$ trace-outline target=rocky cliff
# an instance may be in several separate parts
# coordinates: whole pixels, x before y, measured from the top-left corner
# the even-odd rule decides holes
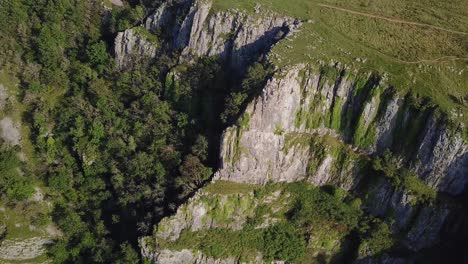
[[[153,36],[142,27],[137,27],[132,29],[128,29],[123,32],[118,33],[114,42],[114,50],[116,63],[118,68],[122,70],[127,69],[131,67],[135,64],[144,59],[150,59],[156,57],[156,51],[158,46],[155,40],[156,36]]]
[[[297,20],[269,12],[250,16],[238,10],[234,10],[219,12],[212,12],[212,1],[197,0],[195,1],[181,1],[170,4],[162,4],[152,15],[148,16],[142,26],[153,33],[164,31],[167,35],[170,50],[181,50],[181,61],[189,61],[201,56],[215,56],[227,62],[236,70],[241,72],[246,69],[247,65],[269,50],[271,46],[291,31],[297,30],[301,23]],[[141,39],[132,29],[118,34],[115,43],[115,51],[117,64],[122,68],[137,57],[155,57],[154,45]],[[183,12],[186,8],[189,12]]]
[[[412,105],[413,98],[398,94],[385,84],[385,80],[370,74],[356,74],[338,67],[328,67],[299,65],[279,72],[268,82],[261,95],[248,106],[244,115],[245,122],[227,129],[223,137],[221,154],[222,166],[215,178],[249,183],[264,184],[269,181],[295,181],[307,178],[311,182],[321,185],[333,183],[349,190],[357,183],[350,182],[359,178],[358,171],[352,170],[353,164],[346,167],[347,180],[331,176],[332,163],[338,160],[329,153],[319,163],[315,172],[310,173],[310,160],[314,155],[314,149],[305,150],[298,144],[294,144],[294,138],[317,134],[326,134],[349,145],[357,153],[373,156],[389,150],[417,174],[426,184],[439,191],[454,194],[460,194],[468,180],[466,174],[468,163],[468,142],[463,138],[461,128],[449,128],[445,118],[433,108],[417,108]]]
[[[242,191],[231,193],[214,193],[202,189],[172,216],[165,219],[156,227],[153,237],[141,238],[142,254],[155,263],[264,263],[261,252],[256,252],[250,260],[214,258],[177,242],[200,231],[217,229],[242,230],[257,213],[256,208],[271,207],[273,212],[262,216],[255,228],[266,228],[279,220],[279,212],[286,213],[292,206],[289,193],[277,185],[271,191],[270,184],[286,184],[301,181],[316,186],[338,186],[363,201],[361,208],[370,215],[384,220],[398,238],[400,250],[414,253],[439,243],[441,230],[451,224],[449,220],[460,207],[452,198],[464,192],[468,179],[468,144],[463,126],[454,124],[427,99],[399,92],[387,83],[387,77],[369,72],[359,72],[338,63],[327,65],[318,62],[291,66],[277,71],[260,93],[248,106],[236,124],[226,129],[221,140],[220,167],[214,176],[212,185],[229,183],[235,190],[241,183]],[[242,72],[250,62],[288,34],[300,27],[300,21],[270,13],[249,15],[237,10],[212,12],[210,1],[196,1],[189,3],[180,24],[169,21],[176,11],[167,5],[163,5],[146,20],[145,27],[154,33],[170,23],[169,31],[173,40],[172,49],[181,49],[181,59],[190,60],[199,56],[218,56]],[[309,238],[308,245],[315,250],[315,257],[323,253],[330,255],[341,247],[341,239],[317,236]],[[403,263],[407,260],[386,255],[375,258],[362,254],[358,261],[364,263]],[[387,168],[395,167],[396,175],[384,171],[379,173],[374,164],[391,155],[391,163]],[[257,197],[255,191],[267,189],[267,195]],[[447,195],[449,199],[439,198]]]

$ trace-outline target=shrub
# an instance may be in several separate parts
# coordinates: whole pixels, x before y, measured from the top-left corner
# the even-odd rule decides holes
[[[293,261],[300,258],[305,254],[306,244],[304,238],[300,236],[297,232],[295,227],[290,223],[281,223],[268,228],[264,234],[264,246],[263,250],[266,261],[278,260],[282,260]]]
[[[373,225],[373,227],[368,230],[366,237],[362,242],[359,248],[359,255],[363,256],[378,255],[387,250],[391,248],[394,244],[394,239],[391,231],[389,227],[386,223],[380,221],[376,221]]]

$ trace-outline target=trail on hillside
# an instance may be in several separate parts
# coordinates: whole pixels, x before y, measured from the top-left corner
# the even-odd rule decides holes
[[[398,18],[386,17],[381,15],[366,13],[361,12],[348,9],[326,4],[318,4],[318,6],[328,8],[345,12],[358,15],[374,18],[380,19],[396,23],[397,23],[420,26],[426,27],[438,30],[452,33],[457,34],[468,35],[468,33],[466,32],[458,31],[441,27],[429,24],[403,20]]]
[[[318,4],[318,6],[345,12],[353,14],[367,17],[380,19],[396,23],[420,26],[425,27],[456,34],[468,35],[467,32],[458,31],[423,23],[408,21],[397,18],[386,17],[384,16],[356,11],[331,5],[323,4]],[[468,61],[468,58],[463,58],[452,56],[444,56],[439,58],[433,59],[425,59],[414,61],[408,61],[396,58],[393,58],[399,62],[408,64],[429,63],[438,63],[454,61]]]
[[[468,61],[468,58],[461,58],[453,56],[446,56],[435,59],[424,59],[416,61],[407,61],[396,58],[394,58],[400,62],[409,64],[428,63],[438,63],[442,62],[459,61]]]

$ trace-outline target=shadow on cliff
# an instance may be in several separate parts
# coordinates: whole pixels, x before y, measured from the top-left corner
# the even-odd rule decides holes
[[[421,251],[415,262],[416,263],[432,263],[436,264],[453,263],[468,263],[468,195],[468,184],[465,184],[465,190],[461,195],[454,197],[447,197],[443,194],[439,194],[440,199],[451,200],[450,205],[452,209],[444,224],[440,233],[440,238],[439,243],[430,248]]]

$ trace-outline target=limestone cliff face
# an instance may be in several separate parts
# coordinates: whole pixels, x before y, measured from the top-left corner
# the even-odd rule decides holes
[[[122,70],[129,68],[140,60],[156,57],[157,45],[151,41],[141,33],[142,28],[137,27],[133,29],[128,29],[123,32],[118,33],[114,43],[114,50],[116,63],[118,68]]]
[[[296,30],[300,26],[299,22],[291,18],[279,16],[274,14],[249,16],[239,11],[234,10],[218,12],[212,10],[212,2],[204,0],[195,0],[191,1],[181,1],[172,4],[180,7],[175,10],[174,6],[164,3],[151,15],[145,21],[142,26],[151,32],[165,31],[169,35],[171,44],[170,49],[181,50],[181,59],[186,62],[200,56],[216,56],[228,62],[235,69],[241,72],[246,69],[248,64],[266,51],[275,43],[292,30]],[[120,67],[124,66],[137,56],[150,57],[155,57],[154,46],[150,43],[142,41],[130,29],[118,34],[115,43],[115,47],[117,63]],[[188,13],[183,15],[181,10],[190,5]],[[176,22],[181,16],[183,23]]]
[[[210,15],[211,5],[211,1],[195,1],[182,25],[177,38],[175,46],[179,48],[184,48],[183,53],[183,57],[188,58],[192,56],[216,56],[230,62],[231,66],[239,70],[245,69],[248,63],[257,57],[261,53],[267,50],[277,41],[284,37],[291,30],[299,26],[294,24],[294,20],[290,18],[273,15],[250,16],[238,11],[228,11],[220,12]]]
[[[467,181],[468,161],[467,155],[468,143],[462,138],[461,131],[449,128],[445,120],[433,110],[420,110],[409,105],[408,99],[386,87],[385,82],[371,75],[358,76],[345,69],[335,69],[338,74],[326,74],[303,64],[278,73],[268,82],[261,95],[250,104],[238,124],[226,130],[221,143],[221,168],[215,175],[215,179],[258,184],[270,182],[290,182],[306,180],[317,186],[332,184],[353,191],[363,178],[362,157],[380,154],[388,148],[425,183],[438,191],[455,195],[462,192]],[[395,233],[406,232],[403,242],[407,248],[416,251],[433,245],[439,240],[439,234],[450,212],[450,207],[442,204],[421,207],[415,202],[416,198],[404,189],[397,190],[387,181],[383,179],[366,191],[370,197],[363,206],[373,215],[394,220],[392,227]],[[311,144],[307,138],[323,134],[332,140],[325,149],[316,144]],[[335,144],[346,144],[350,148],[337,154]]]
[[[428,186],[441,193],[457,195],[463,192],[468,181],[468,141],[462,136],[463,128],[450,126],[443,114],[432,106],[421,107],[413,103],[413,97],[397,92],[386,83],[386,77],[362,72],[358,73],[342,65],[320,65],[301,64],[277,71],[267,83],[260,95],[250,103],[236,125],[226,129],[221,140],[220,168],[214,177],[214,181],[224,180],[233,182],[263,185],[269,182],[292,182],[304,180],[318,186],[335,185],[354,193],[361,192],[369,160],[390,150],[401,165],[411,170]],[[213,12],[210,0],[182,1],[188,7],[180,24],[170,20],[183,14],[164,3],[144,24],[152,33],[164,28],[172,37],[172,48],[181,50],[181,58],[188,61],[198,56],[218,56],[241,72],[259,54],[263,53],[300,24],[292,19],[273,15],[250,16],[238,11]],[[142,255],[156,263],[239,263],[233,259],[212,259],[196,251],[155,248],[152,239],[170,241],[177,240],[184,230],[194,231],[218,228],[240,230],[257,206],[266,202],[254,199],[251,193],[236,197],[208,194],[202,189],[172,216],[162,220],[155,230],[154,237],[141,239]],[[379,179],[364,190],[368,197],[362,207],[373,215],[386,219],[395,234],[399,234],[403,246],[410,251],[417,251],[431,246],[438,242],[441,229],[446,226],[452,212],[451,206],[442,202],[422,206],[411,192],[403,188],[396,188],[386,179]],[[156,56],[152,49],[147,49],[148,43],[125,37],[126,32],[118,35],[115,48],[120,47],[119,65],[127,65],[129,51],[137,50],[134,54]],[[365,258],[358,261],[364,263],[404,263],[405,259],[397,259],[384,255],[379,259]],[[269,219],[263,226],[267,226],[275,219]],[[260,256],[256,263],[263,263]]]
[[[291,182],[307,178],[311,182],[320,185],[332,183],[337,184],[348,190],[354,186],[359,177],[353,169],[355,164],[349,164],[345,169],[347,174],[346,179],[329,172],[333,163],[337,161],[337,157],[327,156],[322,159],[315,172],[308,171],[310,158],[314,156],[314,149],[304,149],[298,144],[287,147],[292,135],[328,134],[350,145],[356,153],[379,154],[389,148],[412,168],[425,183],[439,191],[454,194],[460,194],[468,180],[466,173],[468,164],[468,143],[463,139],[460,130],[450,130],[444,120],[433,111],[413,109],[402,96],[390,91],[384,82],[371,75],[357,76],[342,69],[334,69],[338,74],[332,78],[303,64],[278,73],[268,82],[261,95],[248,106],[245,112],[246,124],[229,127],[224,134],[221,145],[221,169],[214,178],[249,183],[264,184],[269,181],[280,181]]]

